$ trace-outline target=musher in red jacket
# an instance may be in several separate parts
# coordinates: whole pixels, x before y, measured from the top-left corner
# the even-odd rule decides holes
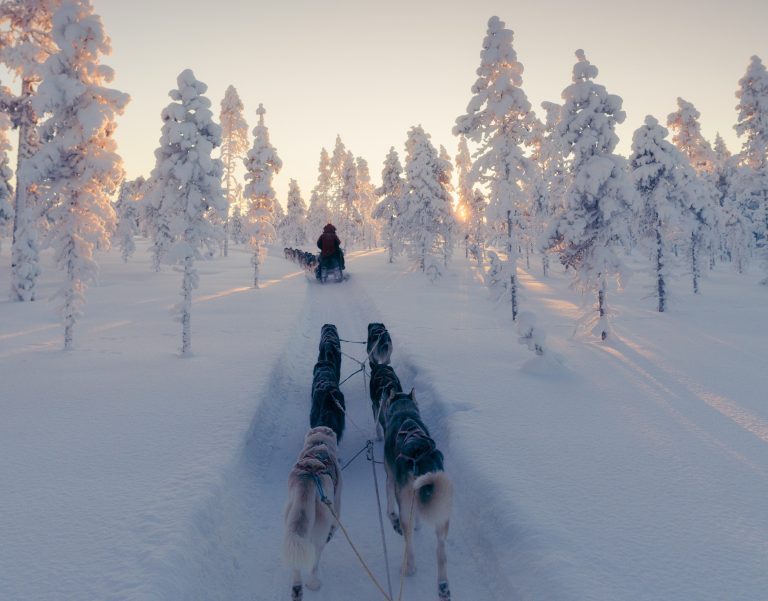
[[[321,251],[321,258],[329,257],[335,255],[338,257],[340,267],[343,271],[345,267],[344,255],[340,247],[341,242],[336,233],[336,227],[329,223],[324,227],[323,232],[317,241],[317,246]]]

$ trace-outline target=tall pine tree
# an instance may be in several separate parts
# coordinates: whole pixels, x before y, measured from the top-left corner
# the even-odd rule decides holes
[[[237,182],[235,176],[236,167],[240,162],[248,148],[248,127],[243,113],[244,107],[234,86],[230,85],[226,90],[224,97],[221,102],[220,121],[222,129],[221,157],[224,167],[224,186],[228,207],[234,207],[236,200]],[[229,226],[229,213],[227,213],[224,223],[224,237],[223,252],[224,256],[228,256]]]
[[[254,287],[259,288],[259,270],[267,252],[267,244],[275,240],[276,234],[275,224],[276,216],[275,206],[277,202],[271,179],[282,169],[282,161],[270,141],[268,129],[264,122],[265,108],[260,104],[257,110],[259,121],[253,131],[254,139],[253,146],[246,156],[245,163],[247,184],[244,189],[244,195],[248,202],[247,229],[253,254],[251,262],[254,269]]]
[[[226,214],[227,206],[221,183],[223,168],[221,160],[212,158],[212,153],[221,143],[221,127],[214,123],[210,100],[205,96],[207,85],[196,79],[193,72],[188,69],[181,72],[177,79],[178,88],[168,92],[173,102],[162,111],[163,124],[159,148],[155,151],[156,165],[151,174],[149,195],[158,209],[160,221],[167,230],[167,249],[162,255],[163,262],[181,266],[182,275],[181,302],[174,307],[182,326],[181,355],[191,355],[191,317],[192,291],[199,286],[199,276],[193,262],[201,256],[200,249],[218,239],[221,234],[211,220],[212,211],[221,218]]]
[[[625,120],[621,97],[607,92],[604,86],[594,83],[599,70],[587,60],[583,50],[576,51],[578,61],[573,69],[572,84],[562,92],[563,103],[557,127],[569,163],[568,182],[564,197],[565,206],[562,214],[553,221],[548,233],[546,246],[559,254],[560,262],[574,272],[574,285],[585,291],[596,292],[598,297],[598,320],[594,330],[604,341],[609,333],[606,298],[608,277],[622,275],[623,264],[614,248],[617,243],[627,242],[627,220],[636,195],[625,170],[626,161],[614,152],[618,139],[614,131],[616,124]]]
[[[453,130],[454,135],[462,134],[479,145],[473,171],[473,179],[488,186],[490,194],[486,217],[494,230],[502,236],[509,266],[513,320],[516,316],[519,303],[517,293],[517,260],[519,243],[517,239],[521,216],[527,197],[527,187],[532,182],[535,166],[524,153],[523,146],[529,142],[534,121],[530,103],[521,87],[523,68],[513,47],[513,32],[504,27],[504,22],[494,16],[489,20],[487,33],[483,43],[480,65],[476,71],[478,78],[472,88],[473,96],[468,105],[466,114],[459,117]]]
[[[59,292],[61,300],[60,312],[64,323],[64,349],[72,348],[74,326],[83,309],[86,285],[96,277],[97,267],[93,254],[95,247],[108,248],[115,217],[110,199],[123,175],[122,163],[114,140],[115,120],[129,100],[129,95],[103,86],[114,78],[113,70],[100,63],[100,56],[111,52],[110,40],[104,33],[100,17],[95,14],[89,0],[68,0],[53,15],[52,33],[59,50],[48,58],[43,66],[43,80],[33,101],[33,111],[49,115],[39,128],[40,145],[35,155],[23,165],[23,181],[36,183],[41,200],[48,206],[47,216],[51,223],[48,243],[53,247],[57,265],[65,274],[65,281]]]

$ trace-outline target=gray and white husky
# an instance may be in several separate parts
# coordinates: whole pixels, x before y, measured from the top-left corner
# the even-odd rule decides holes
[[[290,473],[288,481],[288,497],[284,517],[286,530],[283,547],[283,557],[286,564],[292,571],[292,601],[301,601],[303,596],[302,570],[311,572],[306,586],[312,590],[320,589],[321,583],[317,575],[318,565],[323,548],[333,535],[335,520],[329,509],[321,500],[318,488],[318,480],[325,496],[333,501],[333,509],[339,517],[342,485],[341,468],[337,458],[337,444],[335,432],[326,426],[311,428],[306,435],[304,445],[296,463]]]
[[[453,485],[443,470],[443,455],[438,449],[419,413],[412,389],[410,393],[391,393],[387,403],[387,412],[385,430],[385,467],[387,475],[387,512],[394,529],[404,536],[406,549],[402,567],[402,574],[413,575],[416,570],[413,552],[413,535],[415,522],[420,519],[435,528],[437,541],[438,594],[440,601],[450,601],[445,546],[453,500]],[[394,506],[397,501],[397,513]]]

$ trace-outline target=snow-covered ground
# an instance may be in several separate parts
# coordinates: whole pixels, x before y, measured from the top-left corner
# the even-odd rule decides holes
[[[388,265],[383,251],[356,252],[347,259],[351,279],[339,285],[317,286],[274,251],[262,269],[263,288],[250,289],[249,254],[235,247],[229,257],[200,263],[201,282],[192,311],[193,358],[179,358],[180,326],[169,313],[181,290],[179,272],[154,273],[141,240],[136,256],[124,265],[115,250],[101,257],[101,282],[88,291],[86,313],[75,329],[75,351],[63,352],[63,331],[47,298],[60,279],[45,254],[38,302],[0,302],[0,594],[2,601],[118,600],[288,600],[290,579],[279,560],[287,476],[308,427],[309,391],[321,324],[334,322],[345,340],[364,340],[368,321],[384,321],[394,340],[393,364],[405,386],[413,387],[457,488],[448,549],[449,572],[454,601],[479,599],[761,601],[768,599],[768,452],[767,288],[757,285],[758,274],[739,276],[721,266],[703,282],[703,294],[694,298],[684,277],[672,283],[677,296],[668,313],[658,315],[639,274],[622,294],[612,293],[615,337],[606,344],[572,332],[583,309],[558,268],[546,279],[535,266],[522,274],[523,306],[548,333],[547,347],[561,362],[539,364],[517,338],[508,305],[492,305],[475,269],[458,256],[450,273],[433,285],[401,261]],[[379,579],[386,583],[371,465],[361,456],[344,471],[343,521]],[[381,599],[341,535],[327,546],[321,564],[322,590],[305,592],[307,601]],[[367,393],[359,373],[343,385],[350,414],[340,455],[348,461],[363,447],[373,428]],[[404,601],[436,599],[435,539],[427,527],[417,533],[417,575],[405,579]],[[385,521],[391,580],[397,597],[402,542]],[[8,244],[0,255],[0,281],[8,282]],[[363,345],[344,343],[345,354],[363,358]],[[358,369],[348,356],[343,363],[343,377]],[[384,472],[377,466],[380,490],[384,489]]]

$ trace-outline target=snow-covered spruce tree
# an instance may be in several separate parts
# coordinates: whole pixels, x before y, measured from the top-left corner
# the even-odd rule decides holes
[[[429,275],[430,279],[434,280],[442,274],[441,265],[444,257],[449,256],[452,249],[446,248],[451,242],[450,233],[453,227],[451,209],[451,200],[442,181],[449,168],[440,158],[428,135],[421,126],[414,126],[408,133],[406,144],[406,161],[405,165],[407,188],[405,207],[401,217],[402,231],[411,257],[416,261],[418,268]]]
[[[217,240],[220,234],[210,220],[211,208],[222,217],[226,212],[226,201],[221,184],[223,169],[221,159],[212,159],[212,153],[221,143],[221,127],[212,120],[211,101],[205,96],[207,85],[197,80],[191,69],[185,69],[177,78],[178,89],[170,90],[169,95],[173,101],[162,112],[163,124],[159,148],[155,151],[156,165],[152,172],[149,196],[153,198],[159,210],[160,223],[169,230],[170,244],[166,253],[161,255],[164,262],[174,265],[180,265],[183,272],[181,294],[182,300],[175,308],[182,325],[182,356],[191,355],[191,316],[192,290],[198,287],[199,277],[194,265],[195,259],[201,258],[200,249]]]
[[[142,176],[134,180],[124,180],[120,187],[118,199],[114,207],[117,217],[117,225],[114,235],[114,239],[121,250],[121,255],[125,263],[135,251],[134,237],[139,233],[139,219],[140,199],[143,193],[142,188],[146,182]]]
[[[240,208],[240,204],[236,204],[231,212],[230,225],[230,234],[232,241],[236,244],[245,244],[247,241],[247,237],[245,234],[245,224],[244,217]]]
[[[10,299],[16,301],[33,301],[36,295],[36,283],[39,273],[39,252],[37,243],[41,209],[29,185],[24,179],[25,171],[22,166],[37,150],[37,129],[38,117],[31,104],[41,77],[41,68],[46,59],[57,50],[52,35],[52,15],[61,3],[60,0],[4,0],[0,5],[0,62],[21,80],[21,91],[9,107],[13,124],[19,131],[19,140],[17,150],[16,180],[12,234]]]
[[[471,178],[472,162],[466,139],[463,135],[459,136],[458,152],[455,158],[455,163],[458,181],[456,209],[455,212],[457,224],[457,234],[464,244],[465,258],[469,258],[469,234],[468,229],[469,219],[469,207],[472,201],[473,191],[473,183]]]
[[[367,161],[361,157],[357,157],[356,160],[357,175],[356,176],[358,189],[357,194],[359,201],[359,210],[363,220],[362,227],[362,241],[369,250],[378,245],[377,225],[372,216],[373,211],[377,201],[376,197],[375,188],[372,183],[369,169]]]
[[[444,146],[440,145],[439,163],[438,163],[440,171],[439,180],[443,189],[444,195],[448,200],[447,205],[443,205],[442,210],[448,213],[443,218],[442,236],[443,240],[442,248],[443,252],[443,263],[446,268],[454,250],[457,228],[456,221],[453,209],[454,201],[453,196],[454,188],[452,182],[452,176],[454,167],[452,162],[450,156]]]
[[[220,119],[222,130],[221,159],[224,166],[224,187],[229,208],[234,206],[236,185],[235,174],[236,165],[241,161],[248,148],[248,126],[243,113],[244,107],[234,86],[229,85],[221,102]],[[224,227],[223,256],[228,256],[229,226],[229,213],[224,217]]]
[[[488,251],[488,268],[485,274],[485,283],[489,290],[491,297],[494,301],[499,301],[504,295],[510,284],[506,271],[506,265],[499,257],[497,253],[493,251]]]
[[[468,105],[466,114],[459,117],[453,130],[454,135],[462,134],[479,145],[473,170],[473,180],[487,185],[490,192],[488,209],[486,215],[490,228],[503,235],[511,279],[510,286],[514,320],[517,313],[517,267],[518,243],[516,231],[527,196],[526,188],[530,185],[535,167],[530,159],[525,156],[522,146],[529,141],[534,121],[530,103],[521,87],[523,66],[518,60],[513,45],[513,31],[504,28],[504,23],[495,15],[489,21],[481,55],[481,62],[476,72],[479,77],[472,88],[473,96]]]
[[[768,73],[759,56],[752,56],[745,75],[739,80],[739,87],[736,94],[739,101],[736,107],[738,114],[738,120],[734,128],[739,136],[745,138],[739,156],[740,169],[736,177],[737,181],[736,187],[740,204],[751,218],[754,233],[766,272],[766,278],[760,282],[768,286]]]
[[[382,172],[382,186],[376,189],[375,193],[380,199],[372,214],[374,218],[382,222],[381,230],[383,239],[387,249],[388,260],[391,264],[395,257],[401,253],[403,245],[400,218],[404,205],[404,198],[406,190],[406,184],[402,177],[403,170],[396,150],[392,146],[385,160]]]
[[[689,161],[697,173],[711,172],[713,168],[714,152],[709,142],[703,137],[699,121],[700,113],[692,103],[677,97],[678,110],[668,115],[667,125],[672,133],[672,142],[683,154]]]
[[[718,201],[722,211],[721,250],[727,259],[731,261],[739,274],[744,273],[749,256],[751,242],[753,238],[749,220],[738,205],[735,187],[738,170],[737,163],[738,158],[733,156],[718,133],[716,137],[714,147],[715,157],[713,179],[718,196]]]
[[[289,188],[287,200],[287,212],[285,220],[281,229],[282,240],[285,245],[297,248],[307,243],[307,213],[306,204],[301,195],[300,189],[295,179],[291,179],[289,183]]]
[[[333,223],[340,222],[343,210],[342,191],[344,187],[344,170],[347,159],[348,152],[339,135],[337,135],[333,152],[330,159],[329,166],[329,189],[328,206],[330,214],[330,218]]]
[[[323,226],[331,221],[330,206],[329,208],[330,196],[331,177],[330,170],[330,159],[326,149],[322,148],[319,162],[317,183],[313,189],[311,194],[307,217],[309,238],[311,239],[313,235],[318,234],[322,231]]]
[[[482,267],[484,260],[486,244],[486,237],[485,214],[487,207],[487,201],[481,190],[475,189],[471,198],[471,202],[468,206],[467,224],[469,241],[469,255],[474,258],[478,265]]]
[[[13,196],[14,192],[11,183],[13,173],[9,165],[10,160],[8,154],[12,147],[8,140],[8,132],[11,126],[11,121],[5,113],[0,112],[0,245],[8,230],[13,221],[14,212],[13,205]]]
[[[544,122],[544,131],[537,157],[541,183],[544,196],[538,200],[540,210],[538,227],[540,237],[546,232],[552,219],[560,215],[563,211],[564,196],[567,183],[567,169],[564,154],[564,146],[561,138],[557,131],[557,123],[560,117],[561,106],[556,103],[546,101],[541,103],[546,115]],[[542,255],[542,273],[547,277],[549,270],[549,254],[545,251]]]
[[[691,264],[692,280],[694,292],[699,293],[699,281],[701,274],[701,256],[704,250],[708,250],[712,259],[716,253],[716,247],[719,242],[720,215],[717,193],[713,180],[715,154],[711,145],[702,135],[699,120],[700,114],[693,105],[681,98],[677,98],[678,110],[668,115],[667,123],[672,135],[672,142],[688,160],[696,175],[699,187],[697,205],[700,209],[698,221],[699,225],[692,233],[687,245]]]
[[[282,169],[282,162],[275,149],[270,142],[268,129],[264,123],[265,108],[260,103],[257,112],[259,120],[253,131],[254,139],[253,148],[248,152],[244,162],[246,170],[245,178],[247,183],[244,189],[244,196],[248,202],[248,209],[246,226],[253,254],[251,261],[254,268],[254,287],[259,288],[259,269],[267,252],[266,245],[276,238],[275,221],[275,206],[277,202],[271,179]]]
[[[652,246],[653,266],[658,312],[664,312],[667,304],[669,283],[671,279],[669,268],[672,258],[669,247],[681,238],[687,239],[697,226],[696,203],[695,195],[701,192],[694,172],[688,161],[666,138],[668,132],[653,116],[647,116],[644,125],[634,132],[630,165],[631,176],[640,199],[638,234]]]
[[[339,199],[338,215],[336,224],[339,237],[346,250],[358,245],[362,241],[363,231],[363,218],[359,209],[360,203],[357,175],[357,168],[353,153],[348,151],[341,173],[341,188]]]
[[[626,161],[613,152],[619,139],[614,130],[617,123],[623,122],[622,100],[619,96],[607,93],[605,87],[591,81],[598,75],[598,69],[587,60],[583,50],[576,50],[578,61],[573,69],[573,83],[562,92],[563,103],[557,129],[564,145],[566,159],[570,158],[568,184],[564,195],[565,206],[562,214],[555,219],[549,229],[545,246],[558,253],[561,263],[574,271],[574,285],[585,291],[598,292],[598,320],[595,330],[604,341],[609,333],[606,298],[608,277],[621,275],[624,267],[613,246],[626,239],[628,216],[635,198],[635,193],[626,171]]]
[[[110,235],[115,223],[115,216],[110,199],[123,175],[122,163],[113,135],[116,126],[115,119],[130,99],[128,95],[103,86],[113,79],[113,70],[100,63],[100,55],[111,53],[110,40],[104,33],[100,17],[95,14],[89,0],[68,0],[54,13],[52,34],[59,50],[48,58],[42,68],[42,81],[33,102],[33,109],[37,114],[49,116],[39,126],[40,145],[34,156],[25,162],[23,180],[37,183],[39,197],[48,207],[47,216],[51,223],[48,244],[53,247],[57,265],[65,274],[65,281],[58,294],[62,301],[60,309],[64,324],[64,349],[72,349],[74,326],[83,309],[86,285],[96,277],[97,266],[92,254],[96,247],[108,248]]]

